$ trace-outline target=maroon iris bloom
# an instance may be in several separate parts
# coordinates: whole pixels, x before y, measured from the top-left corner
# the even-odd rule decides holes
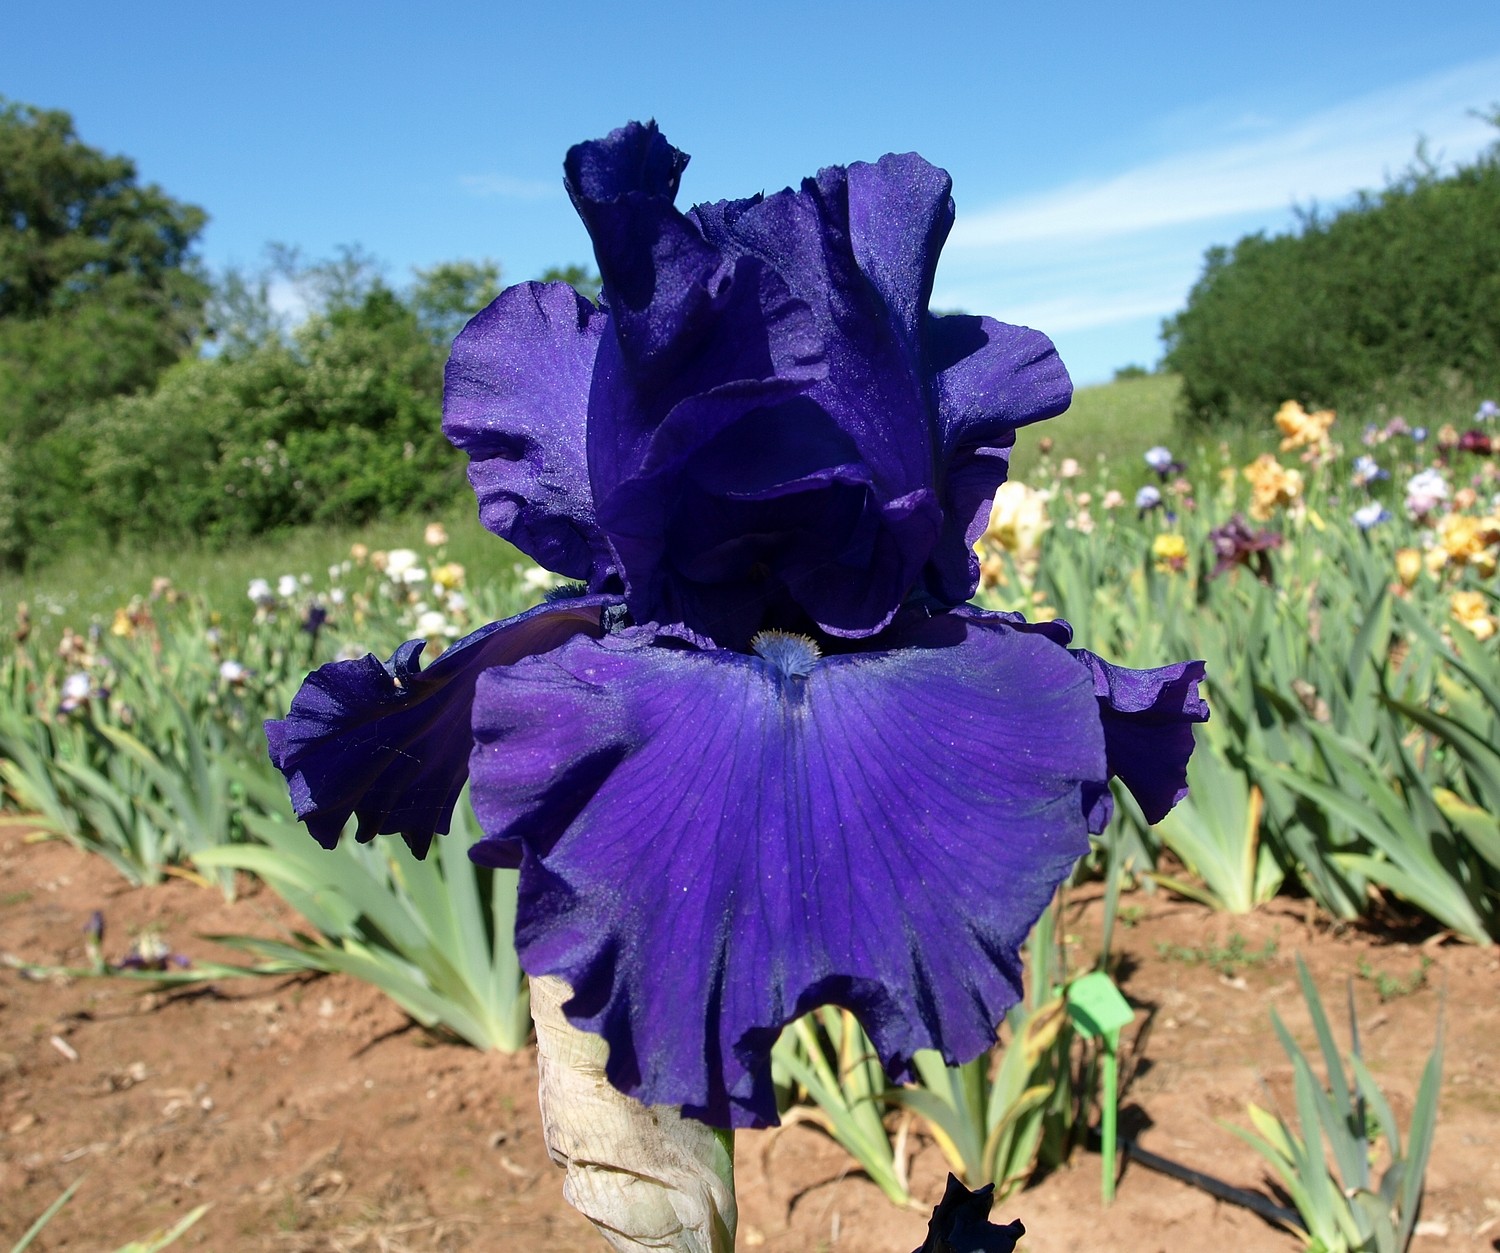
[[[525,969],[569,982],[568,1018],[609,1041],[608,1078],[621,1090],[724,1126],[775,1122],[768,1052],[784,1023],[822,1003],[846,1006],[860,1018],[893,1076],[908,1077],[914,1050],[934,1047],[955,1064],[984,1052],[1022,987],[1018,945],[1110,811],[1109,777],[1119,775],[1154,821],[1184,793],[1202,663],[1129,671],[1068,647],[1070,628],[967,607],[979,577],[974,549],[1019,427],[1065,410],[1071,382],[1045,335],[978,316],[935,316],[927,309],[939,251],[954,219],[948,176],[912,154],[825,170],[798,190],[679,211],[673,204],[686,160],[652,125],[633,124],[568,152],[565,184],[594,241],[605,299],[597,308],[560,283],[508,289],[459,335],[447,371],[444,430],[469,456],[483,524],[582,589],[467,637],[423,671],[415,641],[392,657],[330,664],[309,677],[286,719],[267,724],[271,750],[314,837],[331,847],[353,817],[358,839],[399,832],[419,854],[443,831],[466,778],[485,837],[470,853],[481,864],[521,868],[516,941]]]
[[[1270,584],[1275,580],[1269,553],[1282,544],[1283,538],[1280,534],[1266,530],[1252,530],[1241,515],[1236,514],[1228,522],[1210,531],[1209,537],[1218,560],[1209,577],[1214,578],[1237,566],[1250,568],[1261,581]]]

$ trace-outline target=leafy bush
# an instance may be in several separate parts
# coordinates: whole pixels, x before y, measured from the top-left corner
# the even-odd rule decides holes
[[[1245,420],[1268,413],[1290,395],[1313,407],[1339,407],[1441,393],[1460,379],[1475,387],[1500,379],[1500,146],[1445,178],[1420,157],[1412,170],[1379,193],[1362,193],[1351,207],[1333,214],[1305,213],[1298,231],[1269,238],[1260,233],[1209,251],[1185,309],[1164,324],[1165,367],[1182,375],[1185,411],[1194,421]]]
[[[228,270],[212,288],[191,251],[207,215],[137,182],[134,164],[79,143],[68,116],[0,101],[0,565],[32,569],[73,548],[155,544],[170,536],[221,544],[302,524],[354,524],[431,508],[462,495],[464,460],[438,433],[444,363],[454,336],[500,289],[500,268],[493,261],[444,263],[422,270],[400,291],[385,281],[376,262],[354,247],[327,261],[307,265],[294,249],[271,247],[271,261],[259,274]],[[598,276],[572,265],[546,274],[596,295]],[[271,297],[290,290],[307,316],[296,326]]]
[[[148,541],[161,535],[195,534],[222,541],[298,524],[369,520],[377,515],[431,507],[458,494],[462,486],[462,458],[434,433],[439,420],[444,343],[419,322],[418,312],[387,287],[376,285],[355,304],[310,317],[285,343],[276,338],[244,353],[186,361],[169,373],[155,393],[110,401],[74,418],[71,432],[84,450],[80,486],[109,542]]]

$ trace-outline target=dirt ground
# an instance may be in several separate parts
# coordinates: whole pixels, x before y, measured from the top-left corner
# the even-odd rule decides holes
[[[424,1250],[594,1250],[605,1246],[566,1205],[541,1139],[532,1055],[490,1055],[430,1038],[373,989],[344,978],[230,979],[208,988],[156,994],[121,980],[32,981],[0,968],[0,1249],[9,1249],[46,1205],[81,1175],[85,1182],[32,1249],[111,1250],[209,1201],[213,1207],[175,1248],[290,1253]],[[1292,966],[1296,951],[1307,959],[1343,1040],[1343,985],[1353,977],[1367,1059],[1405,1120],[1446,994],[1447,1063],[1418,1251],[1500,1247],[1500,951],[1431,938],[1420,944],[1355,929],[1330,929],[1290,902],[1235,920],[1171,898],[1137,894],[1126,899],[1115,948],[1124,954],[1123,988],[1137,1009],[1122,1122],[1147,1148],[1241,1187],[1271,1195],[1259,1158],[1219,1124],[1245,1121],[1245,1102],[1288,1092],[1291,1072],[1268,1023],[1273,1005],[1305,1046],[1313,1042]],[[40,964],[84,965],[84,925],[95,908],[107,917],[106,954],[118,958],[141,927],[160,927],[175,948],[199,959],[237,960],[198,938],[211,931],[278,934],[291,917],[273,894],[252,885],[234,905],[184,880],[132,890],[102,861],[56,843],[25,843],[22,825],[0,824],[0,954]],[[819,1130],[801,1125],[738,1137],[739,1248],[774,1253],[908,1253],[920,1243],[946,1171],[936,1146],[915,1134],[911,1173],[921,1208],[897,1210]],[[1294,1251],[1299,1241],[1250,1213],[1131,1163],[1111,1209],[1100,1208],[1098,1156],[1080,1151],[1072,1162],[996,1208],[996,1217],[1024,1219],[1030,1253],[1107,1248],[1117,1253],[1232,1247],[1239,1253]],[[1066,927],[1081,957],[1095,944],[1100,912],[1096,893],[1074,893]],[[1399,983],[1428,959],[1424,985],[1381,1002],[1373,974]],[[1203,959],[1235,945],[1251,957],[1228,976]]]

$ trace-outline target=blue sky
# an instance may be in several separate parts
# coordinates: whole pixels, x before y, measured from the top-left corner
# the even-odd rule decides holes
[[[550,264],[589,260],[588,243],[559,186],[565,148],[634,117],[656,117],[670,140],[693,155],[682,198],[695,202],[777,189],[823,166],[913,149],[952,172],[960,218],[940,269],[934,303],[1035,325],[1052,335],[1079,383],[1103,380],[1119,365],[1156,360],[1160,319],[1181,306],[1208,246],[1291,224],[1294,204],[1333,206],[1405,167],[1420,135],[1448,162],[1470,158],[1496,134],[1466,111],[1500,102],[1500,5],[1493,0],[1445,0],[1419,8],[1380,0],[1242,4],[902,3],[610,4],[302,3],[112,3],[7,4],[0,28],[0,95],[72,112],[86,142],[135,157],[143,177],[210,211],[202,252],[209,265],[257,264],[267,241],[292,243],[314,258],[356,242],[386,262],[396,282],[417,266],[458,257],[495,257],[511,282],[534,276]]]

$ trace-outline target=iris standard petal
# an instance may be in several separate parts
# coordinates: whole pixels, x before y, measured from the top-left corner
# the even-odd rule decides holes
[[[701,523],[684,502],[690,491],[701,495],[728,447],[752,449],[755,463],[739,463],[747,478],[729,489],[753,490],[751,482],[786,483],[802,473],[807,445],[819,442],[816,425],[805,422],[805,404],[797,395],[823,369],[805,309],[790,300],[774,274],[753,262],[736,268],[736,280],[718,314],[719,331],[684,375],[659,388],[646,387],[627,370],[619,344],[610,336],[602,345],[591,402],[588,452],[590,475],[598,516],[618,558],[631,611],[638,620],[685,621],[697,631],[711,631],[709,623],[683,618],[684,587],[700,581],[676,563],[671,533],[685,524],[694,529]],[[731,598],[763,602],[769,593],[759,569],[749,560],[726,567],[714,581]],[[799,445],[781,444],[779,435],[800,428],[803,437]],[[706,389],[692,393],[693,375]]]
[[[423,640],[405,643],[386,664],[370,653],[361,659],[327,664],[310,675],[294,698],[287,717],[265,724],[271,760],[288,778],[294,810],[322,846],[333,848],[351,815],[358,816],[358,839],[366,841],[381,833],[401,833],[417,856],[424,856],[435,833],[447,833],[455,801],[467,777],[472,738],[470,715],[477,678],[483,670],[555,648],[578,633],[599,634],[602,609],[612,598],[588,596],[544,604],[511,619],[484,627],[448,648],[428,669],[417,669]]]
[[[774,1123],[768,1055],[782,1024],[821,1003],[843,1004],[859,1015],[891,1073],[906,1076],[914,1050],[933,1046],[954,1062],[974,1057],[993,1043],[995,1026],[1021,992],[1020,943],[1075,859],[1086,849],[1084,791],[1104,780],[1105,744],[1089,672],[1047,638],[944,615],[902,627],[900,648],[822,657],[806,676],[755,656],[663,646],[646,627],[567,645],[482,675],[475,704],[472,794],[486,836],[475,858],[506,861],[523,848],[517,944],[529,972],[561,975],[574,989],[569,1019],[608,1040],[610,1082],[646,1102],[672,1104],[720,1126]]]
[[[673,205],[688,157],[664,138],[654,123],[630,123],[601,139],[578,144],[569,150],[564,161],[565,186],[592,240],[612,323],[631,370],[643,379],[658,379],[675,374],[712,321],[711,310],[730,285],[732,268]]]
[[[974,545],[987,524],[991,500],[1008,475],[1008,460],[1018,427],[1058,415],[1069,407],[1072,383],[1050,340],[1038,331],[968,315],[929,317],[927,339],[928,365],[932,373],[941,454],[944,531],[927,570],[927,588],[934,596],[950,604],[968,599],[977,585],[979,574]]]
[[[826,373],[821,340],[806,305],[792,297],[783,278],[760,257],[723,254],[673,202],[686,156],[673,149],[654,127],[633,124],[570,151],[565,167],[570,192],[594,244],[611,318],[597,359],[589,405],[588,466],[597,515],[620,562],[627,602],[637,620],[684,621],[695,631],[712,630],[711,623],[683,619],[683,606],[694,600],[671,560],[669,537],[685,490],[697,479],[700,451],[732,429],[763,432],[757,446],[774,457],[778,445],[763,434],[781,408]],[[742,606],[753,630],[774,593],[749,559],[722,579],[726,601]]]
[[[933,429],[921,356],[908,323],[909,311],[892,308],[882,287],[862,268],[861,253],[901,305],[923,300],[920,276],[925,258],[880,256],[881,247],[908,249],[935,229],[928,221],[890,222],[891,202],[900,202],[900,180],[920,174],[910,198],[931,211],[921,195],[927,175],[942,176],[942,204],[946,206],[945,176],[917,158],[888,157],[876,166],[830,167],[800,185],[763,198],[697,206],[692,215],[710,241],[727,257],[761,257],[785,280],[792,296],[807,306],[824,346],[827,371],[806,393],[856,445],[881,499],[893,499],[933,485],[935,478]]]
[[[1203,661],[1192,660],[1143,671],[1115,665],[1084,649],[1073,650],[1073,654],[1091,673],[1103,723],[1110,776],[1118,776],[1139,803],[1147,822],[1158,823],[1187,792],[1187,765],[1194,746],[1193,724],[1206,721],[1210,712],[1198,688],[1206,673]]]
[[[886,155],[874,163],[856,163],[847,168],[849,242],[861,270],[880,295],[892,321],[915,355],[920,352],[939,255],[953,224],[955,213],[949,174],[914,153]]]
[[[916,584],[947,605],[966,600],[979,579],[972,546],[1005,470],[1016,427],[1063,411],[1072,387],[1046,336],[983,318],[931,316],[928,309],[937,258],[954,219],[949,177],[913,153],[823,171],[794,190],[678,211],[673,204],[686,160],[652,125],[633,124],[569,151],[567,184],[594,242],[613,322],[599,353],[590,403],[589,468],[598,517],[620,561],[628,602],[637,621],[677,618],[733,647],[784,606],[829,634],[858,637],[882,631]],[[790,498],[816,473],[838,487],[809,513],[831,520],[826,534],[745,516],[754,489],[708,490],[713,445],[760,449],[744,462],[763,485],[768,464],[784,457],[774,498]],[[731,517],[748,542],[717,549],[719,570],[710,584],[678,565],[672,536],[717,512]],[[801,463],[779,432],[793,425],[831,427],[852,450],[813,468]],[[809,580],[790,568],[785,553],[810,550],[809,543],[863,554],[856,560],[819,562],[833,577]],[[715,620],[691,616],[712,600],[732,609]],[[684,499],[711,507],[689,519]]]
[[[509,288],[470,321],[455,341],[445,372],[442,428],[452,443],[470,456],[469,477],[478,498],[481,523],[547,569],[598,588],[610,572],[615,558],[597,523],[588,478],[586,443],[589,397],[596,354],[607,317],[566,283],[525,283]]]
[[[645,557],[660,573],[651,596],[657,619],[689,621],[725,646],[746,650],[752,635],[768,622],[812,622],[831,635],[865,635],[871,623],[884,625],[906,594],[910,569],[919,568],[930,546],[936,516],[930,492],[882,502],[855,447],[825,412],[803,399],[753,414],[703,442],[673,476],[641,476],[618,494],[623,526],[646,517],[655,519],[652,535],[612,534],[627,569],[643,569]]]
[[[684,218],[734,270],[711,336],[702,336],[696,351],[699,395],[674,379],[674,407],[650,429],[649,443],[620,437],[643,412],[662,412],[664,399],[631,375],[627,362],[594,397],[629,396],[623,414],[595,405],[603,439],[589,451],[601,518],[622,556],[631,606],[638,618],[690,615],[710,600],[735,609],[728,622],[697,618],[693,625],[737,646],[783,603],[831,635],[869,636],[887,625],[920,572],[943,525],[933,482],[933,439],[917,344],[937,250],[952,214],[946,175],[911,155],[851,169],[830,168],[795,192],[699,206]],[[706,587],[701,562],[681,563],[673,536],[705,524],[710,531],[734,526],[747,542],[716,549],[719,570]],[[719,383],[702,365],[734,361],[739,383]],[[796,499],[815,525],[797,521],[796,510],[746,503]],[[812,563],[827,576],[808,579],[798,567]],[[734,299],[734,289],[759,292],[755,300]],[[813,464],[804,454],[820,444],[824,454]],[[726,480],[720,469],[727,463],[740,469]]]

